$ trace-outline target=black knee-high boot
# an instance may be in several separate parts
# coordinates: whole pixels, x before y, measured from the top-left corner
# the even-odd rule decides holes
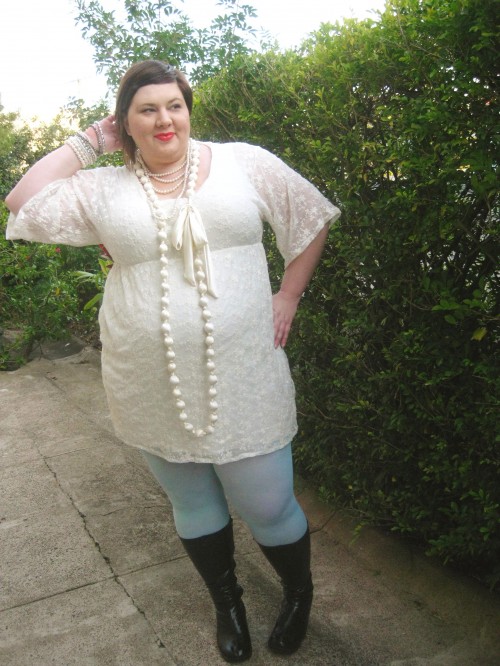
[[[313,597],[313,587],[310,569],[310,535],[308,529],[302,538],[296,542],[285,545],[270,547],[259,544],[262,551],[281,579],[284,596],[277,620],[268,642],[269,650],[279,654],[291,654],[298,649],[306,634]]]
[[[241,662],[250,658],[252,651],[250,638],[247,624],[245,607],[241,598],[243,591],[235,576],[234,547],[232,520],[226,527],[215,533],[192,539],[181,539],[187,553],[206,584],[215,606],[217,622],[217,643],[223,658],[227,661],[232,663]]]

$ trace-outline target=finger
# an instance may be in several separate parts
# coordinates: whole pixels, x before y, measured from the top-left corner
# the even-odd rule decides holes
[[[275,324],[275,349],[279,346],[283,347],[286,345],[290,328],[290,324],[285,320],[281,320]]]

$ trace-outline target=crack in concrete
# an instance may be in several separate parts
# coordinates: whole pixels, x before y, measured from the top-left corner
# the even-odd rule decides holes
[[[60,483],[56,472],[50,466],[44,456],[43,461],[54,478],[61,492],[67,496],[75,510],[78,514],[82,521],[84,529],[93,543],[99,554],[102,558],[110,571],[110,577],[101,580],[114,580],[123,591],[139,614],[142,616],[155,637],[157,645],[165,650],[167,649],[161,638],[149,620],[145,611],[141,608],[133,597],[128,591],[120,579],[120,575],[114,571],[110,558],[102,551],[100,543],[94,536],[87,523],[87,517],[77,506],[73,498],[70,493],[66,492]],[[102,581],[96,581],[86,585],[78,586],[73,589],[78,589],[81,587],[85,587],[96,584]],[[49,595],[53,597],[58,595]]]

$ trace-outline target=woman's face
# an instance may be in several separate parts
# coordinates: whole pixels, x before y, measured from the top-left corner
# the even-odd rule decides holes
[[[125,122],[125,129],[132,138],[139,149],[143,159],[151,171],[156,172],[167,165],[171,165],[184,159],[187,149],[190,133],[190,115],[182,93],[177,83],[168,83],[147,85],[139,88],[132,99]]]

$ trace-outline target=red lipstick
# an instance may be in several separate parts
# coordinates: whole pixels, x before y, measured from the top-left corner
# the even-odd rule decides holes
[[[155,138],[161,141],[169,141],[176,135],[172,132],[167,132],[169,133],[161,133],[154,135],[154,139]]]

